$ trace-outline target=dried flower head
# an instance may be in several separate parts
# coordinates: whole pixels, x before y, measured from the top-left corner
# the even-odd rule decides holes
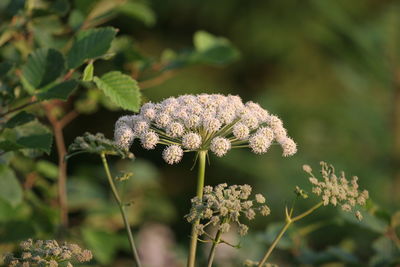
[[[82,249],[77,245],[75,244],[64,243],[60,246],[56,240],[38,240],[34,242],[31,238],[20,243],[21,255],[18,257],[10,253],[6,254],[4,258],[4,262],[6,266],[40,266],[53,267],[62,266],[73,267],[72,263],[79,263],[88,262],[92,259],[92,255],[91,251]]]
[[[265,203],[265,197],[260,194],[256,194],[255,199],[249,199],[252,190],[249,185],[233,185],[228,187],[227,184],[220,184],[214,187],[208,186],[204,186],[204,194],[201,200],[197,197],[195,197],[191,200],[192,206],[190,213],[185,216],[189,223],[193,223],[199,220],[203,223],[198,225],[197,230],[199,235],[205,234],[209,236],[205,228],[210,225],[216,226],[223,233],[230,231],[232,224],[236,224],[238,232],[242,236],[246,234],[248,230],[248,226],[240,222],[241,216],[245,216],[248,220],[253,220],[258,212],[263,216],[269,215],[270,211],[269,207]]]
[[[325,206],[330,204],[334,206],[340,206],[343,211],[350,212],[354,212],[357,219],[361,220],[362,216],[360,210],[354,210],[356,205],[364,206],[369,196],[368,190],[359,191],[358,177],[354,176],[350,181],[345,177],[345,173],[342,171],[339,177],[337,177],[333,166],[321,161],[321,167],[322,181],[315,177],[312,172],[312,168],[308,165],[303,165],[303,170],[310,175],[309,180],[312,185],[312,192],[322,198],[323,203]]]
[[[174,145],[180,146],[184,152],[205,150],[210,150],[219,157],[223,156],[232,148],[248,147],[255,153],[259,154],[266,153],[271,145],[277,142],[282,148],[284,156],[291,156],[297,152],[296,143],[288,136],[282,122],[277,116],[271,115],[259,105],[251,101],[244,104],[240,97],[231,95],[226,96],[218,94],[201,94],[199,95],[183,95],[176,98],[170,97],[159,103],[147,103],[142,106],[139,114],[130,116],[123,116],[115,123],[115,142],[125,149],[129,149],[136,138],[141,140],[142,146],[146,149],[154,149],[157,144],[169,146]],[[171,164],[179,162],[179,160],[174,161],[164,156],[165,160]],[[163,155],[168,155],[167,151]]]

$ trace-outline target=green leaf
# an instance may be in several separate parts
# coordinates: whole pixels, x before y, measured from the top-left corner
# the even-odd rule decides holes
[[[109,27],[105,27],[103,28],[91,29],[80,33],[77,39],[68,53],[67,58],[67,64],[69,69],[77,68],[78,67],[85,62],[85,60],[99,57],[106,53],[110,47],[111,43],[115,36],[117,31],[115,28]]]
[[[141,96],[137,82],[129,76],[117,71],[114,71],[107,73],[100,78],[94,76],[94,82],[96,83],[97,87],[101,89],[111,100],[122,108],[136,112],[139,110],[140,104],[140,100]]]
[[[0,77],[2,78],[8,74],[13,67],[14,66],[11,62],[5,61],[4,61],[0,63]]]
[[[225,64],[232,62],[238,59],[240,54],[238,50],[232,45],[228,39],[222,37],[218,37],[204,31],[197,31],[194,36],[194,44],[196,52],[193,56],[193,60],[196,62],[210,64],[214,64],[218,65]]]
[[[36,164],[36,171],[41,174],[48,178],[55,179],[53,180],[57,179],[58,175],[58,166],[55,164],[51,162],[44,160],[39,160]]]
[[[60,83],[50,88],[46,91],[39,93],[37,96],[39,100],[43,100],[58,99],[66,101],[71,93],[73,92],[77,85],[77,81],[75,80],[69,80]]]
[[[31,121],[35,119],[35,116],[25,111],[22,111],[17,114],[18,115],[13,116],[10,120],[5,123],[4,128],[13,128],[17,126],[22,125]]]
[[[2,151],[5,152],[17,150],[32,149],[47,153],[49,155],[52,143],[52,135],[46,126],[40,123],[36,120],[35,120],[11,129],[4,129],[2,136],[2,141],[0,141],[0,150],[4,150]]]
[[[85,228],[82,231],[82,235],[85,242],[89,249],[93,252],[94,256],[101,264],[105,265],[109,265],[112,261],[117,251],[118,241],[117,237],[115,234],[93,229]]]
[[[142,3],[138,2],[127,2],[120,7],[119,6],[118,11],[133,18],[137,19],[143,22],[146,26],[150,26],[154,25],[156,21],[156,17],[155,14],[152,9],[151,9],[146,5]]]
[[[90,62],[85,68],[83,74],[82,81],[86,81],[88,82],[93,80],[93,75],[94,69],[93,62]]]
[[[41,48],[36,50],[31,54],[29,55],[27,63],[22,67],[22,73],[24,78],[33,88],[37,89],[43,87],[48,84],[56,80],[63,72],[65,68],[65,64],[63,55],[58,51],[54,49]]]
[[[70,3],[67,1],[69,0],[56,0],[51,4],[50,9],[51,10],[56,13],[62,16],[66,15],[68,12],[70,8]]]
[[[0,165],[0,198],[4,200],[14,207],[20,203],[21,203],[23,198],[23,194],[22,189],[12,169],[5,165]]]

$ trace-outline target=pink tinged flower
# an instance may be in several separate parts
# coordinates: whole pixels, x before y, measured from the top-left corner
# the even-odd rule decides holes
[[[249,145],[253,152],[257,154],[261,154],[266,153],[271,145],[271,141],[264,135],[260,134],[256,134],[252,136],[251,136],[249,140]]]
[[[185,134],[182,138],[182,145],[186,148],[192,150],[198,149],[200,147],[202,140],[200,135],[196,133],[192,132]]]
[[[167,131],[166,129],[167,134],[171,136],[172,137],[179,137],[183,135],[185,130],[183,125],[181,123],[177,122],[173,122],[167,126]]]
[[[131,128],[127,126],[123,126],[116,129],[114,133],[114,139],[117,144],[121,147],[127,149],[131,146],[134,140],[135,136],[134,132],[133,132],[132,128]]]
[[[209,132],[214,132],[218,131],[221,127],[221,123],[218,119],[211,117],[209,117],[204,119],[202,124],[203,124],[204,129]]]
[[[283,156],[286,157],[294,155],[297,151],[297,146],[295,142],[291,138],[287,138],[281,145],[283,150]]]
[[[135,135],[139,136],[148,131],[150,126],[148,122],[143,120],[138,120],[134,125],[134,131]]]
[[[155,148],[159,140],[159,137],[155,132],[151,131],[150,131],[143,134],[140,139],[141,141],[142,147],[146,149],[150,150]]]
[[[248,138],[250,131],[248,127],[244,124],[240,122],[237,122],[233,127],[233,134],[236,138],[240,140],[244,140]]]
[[[163,153],[162,155],[164,160],[169,164],[175,164],[181,161],[184,152],[183,151],[181,147],[177,145],[171,145],[164,149]]]
[[[161,113],[159,114],[155,117],[155,121],[156,125],[157,125],[162,128],[167,126],[170,123],[171,119],[169,115],[165,113]]]
[[[228,139],[221,137],[216,137],[211,141],[210,150],[219,157],[221,157],[225,155],[231,148],[231,144]]]

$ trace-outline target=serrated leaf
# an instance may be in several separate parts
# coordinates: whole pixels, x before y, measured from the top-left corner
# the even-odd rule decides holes
[[[22,67],[22,72],[23,76],[30,86],[36,89],[41,88],[50,83],[56,80],[63,72],[65,68],[65,63],[63,55],[58,51],[54,49],[41,48],[36,50],[31,54],[29,55],[27,63]]]
[[[139,20],[143,22],[146,26],[150,26],[154,25],[156,21],[156,17],[155,14],[151,8],[144,4],[139,2],[127,2],[120,7],[119,6],[118,11],[131,17]]]
[[[52,135],[46,126],[35,120],[11,129],[5,129],[2,134],[2,141],[0,141],[0,149],[4,152],[19,150],[31,149],[40,151],[49,154],[51,149],[52,141]]]
[[[85,68],[83,74],[82,81],[91,81],[93,80],[93,76],[94,70],[93,62],[90,62]]]
[[[107,73],[100,78],[94,76],[94,81],[99,89],[101,89],[111,100],[122,108],[136,112],[139,110],[140,104],[140,100],[141,96],[139,88],[137,82],[129,76],[117,71],[114,71]]]
[[[50,134],[40,134],[36,135],[33,135],[19,138],[16,143],[26,148],[33,149],[37,149],[47,153],[49,154],[50,152],[51,147],[52,143],[52,135]]]
[[[36,134],[38,135],[33,135],[22,137],[18,139],[15,141],[8,140],[2,141],[0,143],[0,150],[1,150],[5,152],[18,150],[23,149],[36,149],[46,153],[49,154],[51,149],[52,141],[52,135],[50,134]]]
[[[46,91],[42,92],[37,95],[38,99],[44,101],[42,100],[58,99],[66,101],[71,93],[73,92],[77,85],[77,81],[75,80],[69,80],[60,83],[50,88]]]
[[[13,116],[10,120],[5,123],[4,128],[12,128],[22,125],[31,121],[35,119],[35,116],[25,111],[22,111],[17,114],[18,115]]]
[[[14,207],[20,203],[22,202],[23,196],[22,190],[20,184],[17,179],[12,169],[5,165],[0,165],[0,198],[4,200]]]
[[[67,58],[67,64],[69,69],[77,68],[78,67],[85,62],[85,60],[99,57],[106,53],[110,47],[111,43],[114,38],[116,34],[117,30],[111,27],[105,27],[103,28],[91,29],[80,33],[77,39],[68,53]]]

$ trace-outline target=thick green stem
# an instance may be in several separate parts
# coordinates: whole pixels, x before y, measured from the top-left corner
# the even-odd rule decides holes
[[[221,239],[222,232],[219,229],[216,235],[215,239],[211,248],[210,253],[208,259],[208,267],[212,267],[212,264],[215,256],[216,248],[219,243]]]
[[[123,204],[119,195],[113,179],[111,174],[109,168],[106,157],[104,153],[101,153],[101,157],[105,171],[107,175],[108,181],[110,185],[113,195],[119,207],[124,223],[127,232],[130,245],[133,256],[137,267],[141,267],[141,265],[139,257],[134,241],[130,226],[125,210],[125,205]]]
[[[199,151],[198,154],[198,169],[197,190],[197,197],[201,199],[203,195],[205,172],[206,159],[207,151]],[[197,234],[196,228],[199,223],[199,220],[197,220],[193,223],[192,227],[191,236],[190,246],[187,264],[188,267],[194,267],[195,265],[196,252],[198,235]]]
[[[286,214],[286,223],[279,233],[278,234],[269,248],[262,259],[257,266],[260,267],[264,266],[264,265],[268,259],[272,252],[279,242],[280,240],[291,224],[305,217],[313,212],[320,207],[323,203],[324,202],[320,202],[308,210],[299,215],[295,217],[291,218],[289,214]]]

